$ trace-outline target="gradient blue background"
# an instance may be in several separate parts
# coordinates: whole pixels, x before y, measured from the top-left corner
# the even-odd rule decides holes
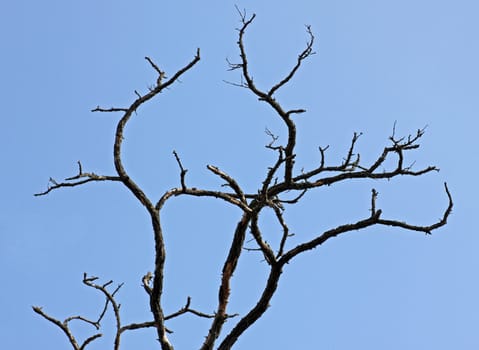
[[[125,285],[118,294],[124,323],[151,319],[139,278],[153,267],[153,243],[148,217],[132,195],[117,183],[98,183],[54,192],[36,199],[32,194],[45,190],[50,175],[58,181],[77,172],[76,162],[81,159],[84,170],[113,176],[112,145],[117,114],[90,114],[96,105],[125,107],[135,99],[134,89],[144,93],[157,77],[143,57],[147,54],[170,75],[192,59],[198,46],[203,59],[174,86],[140,110],[125,130],[124,159],[127,170],[153,200],[179,183],[178,169],[171,152],[177,149],[188,171],[187,184],[194,187],[220,188],[221,182],[205,169],[206,164],[215,164],[236,178],[246,191],[255,191],[276,155],[263,147],[268,141],[265,126],[285,140],[284,128],[274,113],[246,90],[227,85],[223,80],[239,82],[239,72],[227,72],[226,58],[237,62],[236,29],[240,24],[234,4],[258,15],[245,40],[256,85],[267,90],[291,68],[307,40],[303,24],[310,24],[316,36],[315,55],[308,59],[294,80],[277,95],[284,108],[305,108],[309,113],[296,117],[298,128],[297,167],[311,168],[319,161],[317,147],[330,145],[326,161],[333,165],[342,161],[354,131],[364,132],[357,145],[365,164],[375,159],[387,143],[395,120],[398,134],[406,135],[428,125],[421,148],[407,158],[417,169],[434,164],[442,171],[417,178],[397,178],[390,181],[355,181],[311,192],[299,207],[289,208],[287,218],[295,235],[290,244],[299,243],[333,226],[367,217],[372,187],[379,191],[378,205],[386,217],[427,225],[440,218],[448,202],[442,184],[447,181],[456,203],[448,225],[430,235],[380,227],[346,234],[288,264],[270,309],[238,342],[236,349],[479,349],[479,309],[477,205],[479,81],[478,2],[470,0],[442,1],[207,1],[16,1],[0,5],[2,130],[0,158],[2,193],[0,197],[1,347],[5,349],[69,349],[61,331],[32,312],[31,305],[42,305],[47,313],[61,319],[78,314],[95,318],[104,300],[80,283],[84,271]],[[190,294],[193,308],[213,312],[222,264],[240,210],[211,199],[179,198],[168,203],[162,215],[168,252],[164,301],[166,313],[175,312]],[[257,300],[267,268],[257,253],[245,252],[233,281],[230,311],[244,313]],[[170,338],[177,349],[199,348],[210,323],[188,314],[167,324],[175,332]],[[150,329],[124,335],[122,349],[151,349],[155,335]],[[111,349],[110,318],[106,320],[105,338],[94,343],[89,349]],[[273,242],[279,229],[268,214],[261,221],[269,239]],[[94,329],[76,323],[73,330],[84,336]]]

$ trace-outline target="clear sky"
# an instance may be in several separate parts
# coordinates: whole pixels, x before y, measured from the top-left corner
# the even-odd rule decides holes
[[[297,243],[337,225],[367,217],[371,187],[379,191],[378,205],[386,216],[425,225],[439,219],[448,202],[442,184],[447,181],[456,203],[448,225],[430,235],[380,227],[346,234],[288,264],[270,309],[237,343],[237,349],[479,349],[479,238],[477,230],[479,95],[479,4],[476,0],[330,1],[90,1],[15,1],[4,3],[0,12],[2,131],[0,151],[2,193],[0,197],[1,347],[5,349],[68,349],[67,341],[59,329],[34,314],[30,306],[37,305],[59,320],[78,313],[93,318],[103,305],[101,297],[81,284],[83,271],[124,285],[118,295],[125,323],[149,320],[147,301],[139,279],[153,267],[153,241],[148,217],[129,192],[115,183],[98,183],[54,192],[40,199],[32,194],[45,190],[50,176],[58,181],[77,173],[76,162],[81,159],[85,171],[113,176],[112,145],[117,115],[89,113],[93,107],[125,107],[135,99],[134,89],[144,93],[157,77],[143,57],[148,55],[170,75],[192,58],[200,46],[203,60],[170,89],[140,110],[125,132],[125,167],[153,200],[180,182],[172,150],[177,150],[188,170],[188,185],[216,189],[222,184],[205,169],[206,164],[218,165],[249,191],[256,191],[275,155],[263,147],[269,141],[265,127],[285,139],[284,129],[275,115],[246,90],[225,84],[224,80],[239,82],[238,72],[227,72],[226,58],[238,60],[236,29],[240,24],[234,4],[258,14],[245,39],[255,83],[266,90],[290,69],[307,40],[304,24],[310,24],[316,36],[315,52],[288,87],[277,95],[286,108],[305,108],[308,112],[298,117],[298,167],[310,168],[319,160],[318,147],[328,145],[327,162],[337,165],[345,154],[353,132],[364,132],[357,146],[365,163],[374,159],[387,144],[395,121],[397,133],[406,135],[428,125],[419,149],[406,159],[418,168],[436,164],[442,171],[419,178],[397,178],[391,181],[358,181],[316,191],[305,198],[301,207],[290,209],[288,218]],[[193,308],[213,312],[224,254],[240,211],[212,200],[181,198],[169,202],[163,215],[168,253],[165,292],[165,313],[175,312],[191,295]],[[263,285],[266,265],[255,252],[245,252],[235,277],[230,312],[244,313],[254,302]],[[198,349],[210,323],[187,315],[166,325],[176,332],[170,337],[177,349]],[[154,341],[154,332],[144,331],[124,336],[124,349],[147,349]],[[89,349],[111,349],[107,322],[104,339]],[[264,217],[264,230],[279,230],[268,217]],[[92,329],[79,325],[74,330],[86,336]]]

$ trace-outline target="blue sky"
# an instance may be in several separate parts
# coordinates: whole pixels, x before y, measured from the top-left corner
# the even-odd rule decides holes
[[[275,1],[189,1],[161,3],[154,1],[17,1],[2,5],[1,18],[2,136],[0,140],[3,191],[0,200],[0,264],[3,276],[1,305],[2,347],[10,349],[68,349],[62,332],[32,312],[31,305],[43,306],[47,313],[61,319],[78,313],[94,318],[103,299],[80,284],[83,272],[125,283],[119,294],[125,324],[149,319],[147,302],[139,280],[153,266],[153,243],[148,217],[129,192],[117,184],[100,183],[57,191],[39,199],[32,195],[45,189],[50,176],[58,180],[74,175],[78,159],[86,171],[113,176],[112,145],[117,115],[89,113],[93,107],[125,107],[135,98],[134,90],[145,92],[157,78],[143,56],[149,56],[170,75],[191,59],[200,46],[203,60],[170,89],[139,111],[126,130],[124,156],[126,169],[153,200],[180,182],[172,150],[177,150],[188,170],[188,185],[216,189],[222,184],[205,169],[211,163],[230,173],[247,191],[256,191],[275,155],[263,147],[269,141],[265,127],[285,139],[284,129],[275,114],[244,89],[225,84],[224,80],[239,81],[238,72],[227,72],[226,58],[238,60],[236,29],[240,24],[234,4],[258,15],[244,39],[256,84],[266,89],[289,71],[307,40],[304,24],[310,24],[316,36],[315,52],[277,99],[288,108],[304,108],[309,112],[297,117],[298,133],[297,166],[308,168],[318,161],[318,146],[330,145],[326,159],[333,165],[342,160],[354,131],[363,132],[357,147],[366,163],[373,160],[387,143],[395,121],[397,133],[406,135],[428,125],[419,149],[407,158],[418,168],[436,164],[442,171],[417,178],[397,178],[390,181],[357,181],[311,192],[300,206],[288,210],[288,219],[297,243],[339,224],[367,217],[371,187],[379,191],[378,205],[386,216],[425,225],[438,219],[448,203],[442,184],[447,181],[456,203],[448,225],[430,235],[380,227],[354,232],[335,239],[288,265],[267,314],[238,341],[237,349],[477,349],[479,316],[477,201],[479,88],[478,3],[472,0],[442,1],[300,1],[279,3]],[[179,198],[168,204],[163,214],[168,252],[165,293],[165,312],[175,312],[190,295],[195,308],[212,313],[225,251],[240,211],[212,200]],[[245,252],[233,282],[231,312],[245,313],[262,289],[266,265],[257,254]],[[188,315],[167,324],[176,332],[170,337],[177,349],[199,348],[209,324]],[[155,342],[153,332],[125,335],[123,349],[145,349]],[[110,348],[108,326],[103,339],[90,349]],[[264,215],[264,230],[278,230],[269,216]],[[88,335],[90,328],[76,325],[77,334]]]

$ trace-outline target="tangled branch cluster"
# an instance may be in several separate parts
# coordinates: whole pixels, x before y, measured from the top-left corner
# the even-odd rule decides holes
[[[445,183],[448,205],[440,220],[426,226],[420,226],[401,221],[383,218],[381,209],[377,207],[377,191],[372,189],[369,215],[358,221],[341,225],[322,232],[312,239],[287,249],[287,242],[291,234],[284,216],[287,206],[297,204],[307,191],[353,179],[390,179],[397,176],[418,176],[438,170],[434,165],[416,171],[404,164],[405,154],[418,148],[420,139],[424,133],[423,129],[405,138],[397,138],[393,130],[390,142],[371,164],[364,164],[354,149],[360,134],[355,133],[343,162],[337,165],[326,165],[325,155],[327,148],[319,148],[321,162],[311,169],[298,171],[295,166],[297,132],[294,117],[298,114],[305,113],[304,109],[285,110],[275,97],[275,93],[290,82],[305,60],[313,54],[314,36],[310,27],[306,27],[308,39],[305,49],[298,55],[296,63],[285,77],[265,91],[256,85],[250,72],[244,41],[245,32],[256,16],[247,17],[244,11],[241,15],[241,26],[238,30],[239,63],[228,62],[230,70],[241,72],[241,83],[235,85],[245,88],[274,110],[287,129],[287,142],[283,145],[276,145],[277,137],[267,131],[273,140],[267,147],[277,154],[276,160],[268,169],[263,180],[256,193],[247,193],[232,176],[215,166],[208,164],[207,169],[222,180],[230,190],[223,191],[204,189],[189,186],[186,179],[187,171],[176,151],[174,155],[180,171],[179,178],[180,186],[167,191],[156,201],[150,200],[123,167],[122,148],[124,129],[130,119],[141,106],[173,84],[184,74],[195,66],[201,58],[199,48],[193,59],[169,78],[150,58],[146,59],[158,75],[155,86],[146,94],[142,95],[135,91],[137,99],[127,108],[106,108],[97,107],[92,111],[105,113],[118,112],[123,114],[117,125],[114,144],[114,162],[117,175],[109,176],[83,172],[81,162],[77,175],[60,182],[51,179],[47,190],[36,195],[43,195],[60,188],[77,186],[96,181],[110,181],[119,182],[126,186],[147,211],[151,219],[155,245],[155,261],[154,272],[143,276],[143,287],[148,296],[153,320],[121,326],[119,306],[115,300],[115,295],[120,286],[110,292],[108,288],[111,282],[101,285],[95,283],[97,278],[84,276],[83,283],[100,291],[105,297],[105,306],[96,322],[79,316],[70,317],[62,322],[48,315],[39,307],[34,307],[34,311],[61,328],[68,338],[74,349],[83,349],[102,334],[98,333],[90,337],[80,345],[70,331],[69,322],[79,320],[89,323],[98,329],[108,306],[112,307],[116,322],[115,350],[119,349],[121,336],[127,330],[155,327],[162,350],[174,349],[167,336],[169,332],[165,324],[167,320],[188,313],[212,320],[201,350],[212,350],[221,334],[226,320],[236,315],[227,314],[232,278],[244,248],[245,240],[248,233],[252,235],[256,246],[252,249],[260,252],[269,267],[269,274],[263,290],[256,304],[246,314],[241,316],[230,332],[223,337],[217,348],[221,350],[230,349],[241,334],[264,314],[277,288],[284,266],[301,253],[316,248],[331,238],[348,232],[378,225],[393,226],[429,234],[446,223],[453,206],[451,195]],[[191,299],[178,311],[170,315],[163,315],[162,299],[166,250],[160,218],[160,212],[167,200],[180,196],[215,197],[239,208],[242,214],[233,233],[228,253],[223,265],[215,314],[207,314],[190,308]],[[271,208],[282,229],[281,236],[277,247],[270,246],[265,239],[258,221],[263,209]],[[392,157],[396,157],[395,166],[390,170],[383,164]],[[296,193],[296,197],[291,198],[291,193]]]

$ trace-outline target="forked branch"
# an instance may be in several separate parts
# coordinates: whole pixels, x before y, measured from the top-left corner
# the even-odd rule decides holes
[[[106,313],[108,307],[110,304],[114,312],[114,316],[116,323],[116,328],[114,344],[114,350],[118,350],[120,347],[120,323],[121,325],[120,319],[119,306],[114,297],[123,284],[118,285],[112,292],[108,291],[108,287],[112,284],[112,280],[106,283],[101,285],[94,283],[99,278],[95,277],[88,277],[85,272],[83,279],[84,284],[101,292],[105,298],[105,304],[96,321],[94,321],[82,316],[71,316],[62,321],[59,320],[45,313],[41,307],[36,306],[32,307],[35,312],[61,329],[67,337],[73,349],[78,350],[86,349],[86,346],[96,339],[102,337],[102,333],[96,333],[89,337],[80,345],[70,329],[70,322],[76,320],[92,325],[98,331],[101,327],[101,323]]]
[[[82,169],[82,165],[80,161],[78,161],[78,173],[71,177],[67,178],[62,182],[57,182],[54,178],[50,177],[47,188],[48,189],[44,191],[33,195],[37,196],[41,196],[45,195],[54,190],[65,187],[73,187],[85,184],[85,183],[99,181],[121,181],[119,176],[112,176],[98,175],[94,173],[85,173]]]
[[[304,59],[313,54],[312,47],[314,39],[311,29],[307,27],[310,38],[306,48],[298,57],[297,63],[287,76],[267,92],[260,90],[255,84],[249,70],[249,65],[244,44],[244,35],[247,28],[253,21],[255,16],[247,17],[245,12],[240,13],[243,26],[239,29],[239,46],[241,63],[230,64],[230,70],[242,69],[242,83],[237,85],[248,89],[262,101],[267,102],[276,112],[283,121],[288,131],[288,140],[285,146],[272,145],[278,140],[269,132],[273,140],[267,147],[279,153],[278,159],[269,169],[256,198],[248,205],[254,210],[251,219],[251,231],[258,248],[254,249],[249,248],[248,251],[260,251],[270,267],[270,274],[259,300],[222,341],[218,349],[225,350],[230,349],[241,334],[259,319],[267,309],[276,290],[284,266],[298,255],[319,246],[331,238],[348,232],[355,231],[377,225],[394,226],[409,230],[428,233],[445,225],[453,207],[453,200],[445,183],[445,189],[448,199],[448,205],[441,219],[431,225],[423,226],[411,224],[397,220],[383,219],[381,210],[376,208],[377,191],[372,190],[370,214],[367,218],[348,224],[344,224],[326,231],[309,241],[300,244],[288,250],[286,248],[286,241],[289,236],[289,230],[283,215],[284,208],[272,204],[270,199],[274,197],[279,204],[296,204],[308,191],[318,187],[352,179],[389,179],[401,175],[418,176],[438,170],[435,166],[429,166],[419,170],[412,170],[411,166],[404,166],[405,152],[419,148],[418,140],[424,135],[424,129],[419,129],[415,135],[397,139],[395,135],[395,126],[391,138],[392,145],[385,148],[375,161],[370,165],[361,165],[361,157],[354,149],[361,134],[355,133],[348,151],[342,163],[335,166],[325,166],[325,152],[328,147],[320,148],[320,165],[308,171],[301,171],[299,175],[294,175],[294,147],[296,143],[296,124],[291,118],[292,114],[306,112],[302,109],[286,111],[273,96],[275,92],[289,82],[294,76]],[[277,255],[272,255],[272,249],[264,240],[257,219],[264,207],[272,207],[283,230]],[[388,170],[379,170],[391,154],[395,155],[397,160],[395,168]],[[299,195],[290,201],[280,198],[290,191],[300,191]],[[283,181],[271,183],[281,166],[284,166]]]
[[[107,108],[97,107],[92,111],[104,113],[123,113],[116,126],[113,159],[117,176],[105,176],[83,171],[82,164],[78,161],[78,173],[59,183],[51,177],[46,191],[35,195],[40,196],[62,187],[73,187],[95,181],[110,181],[121,182],[145,208],[150,216],[154,239],[155,263],[153,273],[149,272],[142,278],[143,289],[148,297],[153,320],[122,325],[120,321],[120,306],[114,298],[121,285],[111,292],[111,281],[104,284],[97,284],[97,278],[84,275],[82,283],[101,292],[105,299],[105,305],[97,320],[92,321],[82,316],[73,316],[61,321],[49,316],[39,307],[33,307],[34,311],[60,328],[66,335],[74,350],[81,350],[103,334],[94,333],[80,345],[69,328],[69,323],[74,320],[89,324],[99,330],[101,321],[108,310],[112,310],[115,323],[114,350],[119,350],[121,335],[126,331],[147,328],[155,328],[162,350],[174,350],[167,336],[172,331],[166,327],[165,321],[187,314],[192,314],[212,322],[200,350],[213,350],[227,320],[238,315],[227,312],[230,301],[232,280],[243,251],[251,251],[261,254],[261,261],[266,262],[269,274],[259,298],[223,338],[217,349],[230,350],[238,338],[266,312],[277,289],[284,267],[300,254],[316,248],[331,238],[350,232],[364,229],[376,225],[392,226],[428,234],[446,224],[453,207],[452,196],[444,183],[448,204],[440,219],[427,226],[415,225],[399,220],[383,218],[382,210],[377,208],[378,191],[372,189],[368,214],[362,219],[337,226],[316,235],[308,241],[293,245],[288,238],[292,236],[285,215],[289,205],[296,205],[311,190],[352,179],[389,179],[399,176],[418,176],[439,170],[433,165],[414,171],[411,165],[405,165],[408,152],[419,149],[419,141],[424,134],[424,129],[420,129],[413,135],[397,139],[394,125],[389,145],[384,148],[373,162],[365,165],[356,149],[360,133],[354,133],[349,146],[342,161],[335,165],[327,165],[326,156],[327,147],[319,147],[319,162],[308,170],[297,171],[295,167],[297,132],[294,116],[306,112],[303,108],[285,109],[274,95],[292,80],[305,60],[313,54],[314,36],[310,26],[306,26],[308,38],[305,48],[298,54],[295,64],[284,77],[267,89],[261,89],[255,84],[250,69],[244,41],[246,31],[255,18],[254,14],[250,17],[238,9],[242,25],[238,30],[239,63],[228,62],[230,70],[241,70],[241,83],[235,85],[248,89],[257,99],[266,103],[276,112],[287,132],[287,142],[277,145],[278,137],[266,130],[273,140],[266,146],[276,154],[274,161],[267,169],[255,193],[246,192],[235,178],[224,170],[209,164],[207,169],[222,180],[227,190],[211,190],[188,186],[186,179],[187,172],[177,152],[173,152],[179,171],[179,187],[168,190],[157,199],[151,200],[128,174],[123,164],[122,147],[126,125],[140,107],[172,85],[200,60],[199,49],[192,60],[168,78],[165,72],[149,57],[144,57],[157,75],[155,84],[145,95],[135,91],[136,99],[126,108]],[[213,313],[206,313],[192,308],[190,296],[183,307],[168,315],[164,315],[162,299],[166,250],[160,218],[160,213],[167,201],[173,198],[184,195],[189,196],[218,198],[240,209],[241,216],[231,237],[230,245],[224,261],[218,288],[217,302]],[[261,227],[259,218],[264,209],[273,211],[280,228],[278,237],[274,243],[268,243],[265,237],[269,237],[268,228]],[[254,248],[244,249],[246,234],[251,234]],[[393,166],[389,166],[392,157]]]
[[[452,197],[446,184],[444,184],[448,199],[448,205],[440,220],[428,226],[423,226],[413,225],[394,220],[385,220],[380,218],[382,211],[376,208],[376,204],[377,192],[373,189],[372,193],[370,213],[369,217],[351,224],[345,224],[326,231],[310,241],[298,245],[285,253],[277,260],[271,264],[270,271],[267,281],[262,294],[255,306],[241,319],[224,339],[217,350],[229,350],[241,335],[264,314],[269,306],[270,302],[276,291],[283,269],[286,264],[290,263],[292,259],[300,254],[318,247],[331,238],[335,237],[348,232],[355,231],[370,227],[378,224],[382,225],[395,226],[410,230],[418,231],[430,234],[432,230],[438,229],[446,224],[453,207]]]
[[[273,96],[276,91],[291,81],[305,59],[314,54],[313,48],[314,38],[310,26],[306,26],[309,37],[306,47],[298,56],[296,64],[285,77],[267,91],[263,91],[256,86],[251,75],[244,43],[244,37],[246,30],[255,18],[254,14],[249,18],[246,17],[246,13],[238,11],[241,17],[242,26],[239,30],[238,46],[240,51],[241,63],[233,64],[230,63],[230,70],[241,69],[242,73],[242,78],[245,82],[242,86],[247,88],[257,96],[259,100],[268,103],[284,122],[287,128],[288,134],[288,141],[284,149],[285,155],[284,178],[284,183],[290,183],[292,179],[295,155],[294,150],[296,143],[296,128],[295,124],[291,118],[293,114],[299,114],[307,111],[303,109],[293,109],[288,111],[283,109]]]

